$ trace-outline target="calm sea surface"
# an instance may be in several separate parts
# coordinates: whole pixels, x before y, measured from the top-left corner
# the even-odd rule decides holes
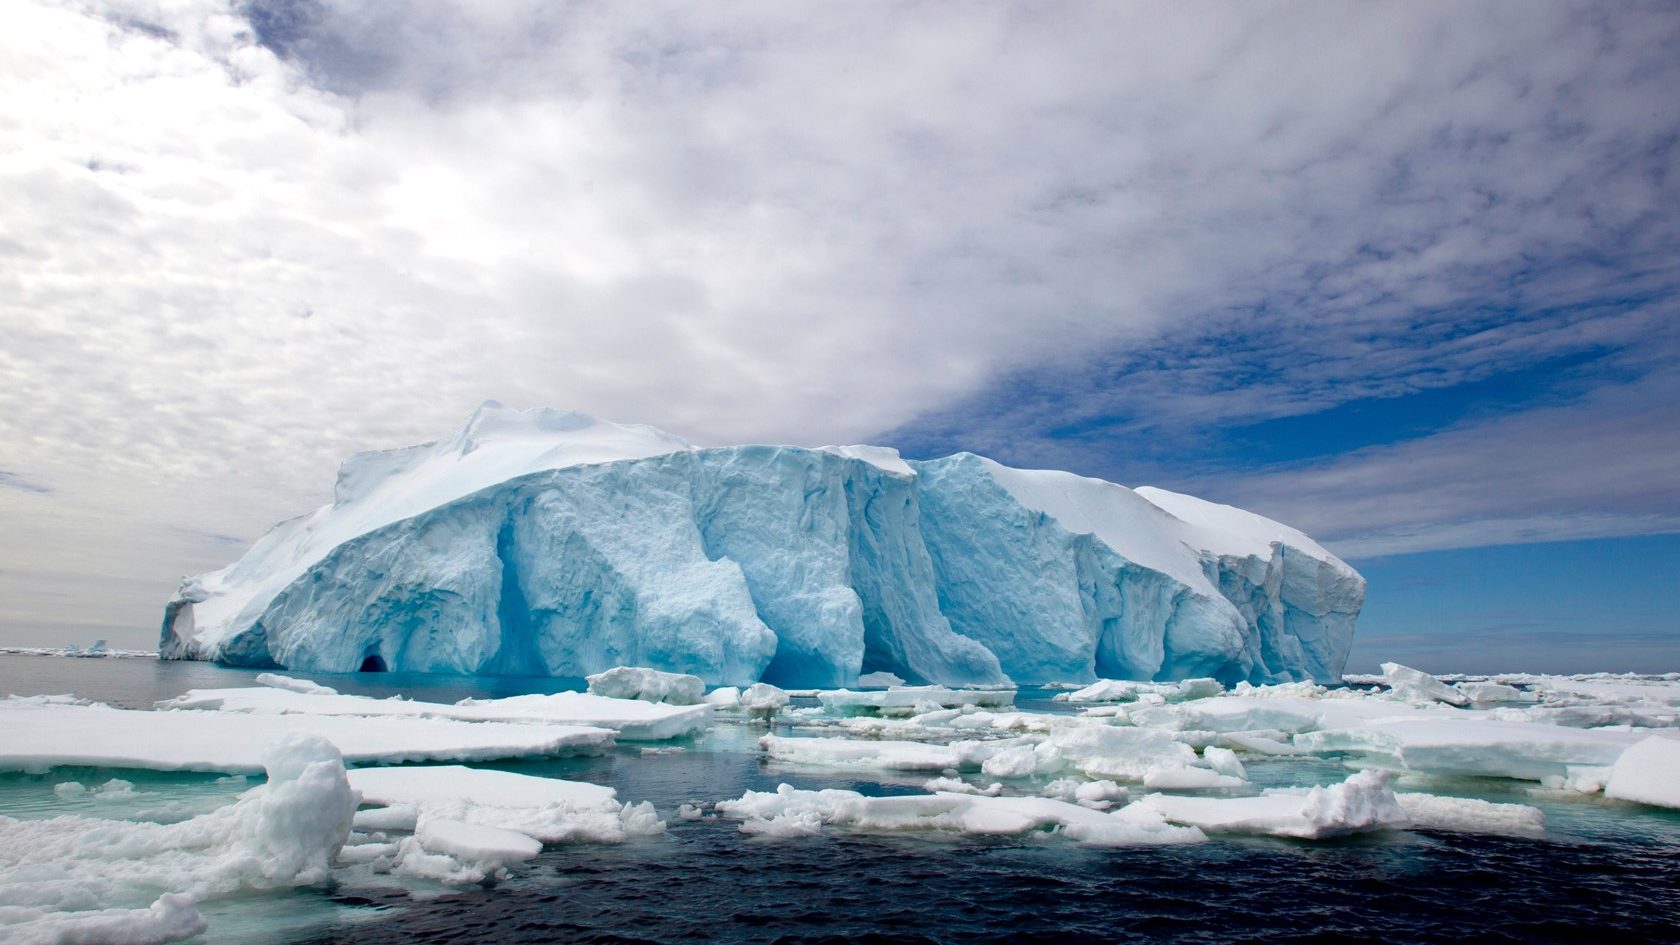
[[[1539,801],[1508,781],[1459,784],[1452,793],[1540,805],[1548,815],[1547,836],[1535,839],[1411,831],[1328,842],[1223,839],[1192,847],[1089,849],[1049,837],[1014,839],[866,835],[828,829],[822,837],[781,840],[749,839],[727,821],[673,821],[666,836],[614,846],[573,846],[547,850],[509,883],[419,899],[400,889],[361,888],[254,895],[205,905],[214,943],[328,943],[775,942],[1385,942],[1389,943],[1680,942],[1680,815],[1595,800]],[[918,790],[919,779],[876,781],[766,765],[753,750],[758,730],[725,724],[673,752],[647,753],[629,745],[597,757],[497,765],[510,770],[608,784],[627,800],[651,800],[668,818],[681,803],[731,798],[786,782],[802,788],[843,787],[878,794]],[[130,660],[0,656],[0,694],[72,693],[137,709],[193,688],[250,685],[254,673],[197,664]],[[0,774],[0,814],[29,818],[67,812],[51,788],[58,781],[121,777],[135,782],[139,803],[190,811],[223,804],[244,788],[209,776],[61,768],[46,775]],[[564,680],[389,675],[316,677],[342,691],[443,700],[578,688]],[[1250,765],[1256,784],[1330,783],[1348,773],[1335,763],[1288,761]],[[1048,693],[1022,692],[1022,707],[1049,711]],[[140,807],[106,816],[146,816]]]

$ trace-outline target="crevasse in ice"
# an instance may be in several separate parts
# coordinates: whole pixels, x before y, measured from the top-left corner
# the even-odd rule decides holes
[[[187,579],[165,613],[160,650],[167,657],[326,672],[371,668],[446,673],[582,676],[625,664],[691,674],[721,685],[845,686],[867,672],[890,672],[912,682],[953,685],[1214,677],[1229,683],[1335,679],[1345,662],[1365,583],[1356,572],[1300,532],[1248,512],[1157,489],[1132,489],[1063,472],[1013,469],[969,453],[914,463],[885,448],[740,446],[700,450],[663,431],[553,410],[516,411],[489,402],[457,433],[437,443],[351,457],[340,470],[333,504],[277,526],[226,569]]]

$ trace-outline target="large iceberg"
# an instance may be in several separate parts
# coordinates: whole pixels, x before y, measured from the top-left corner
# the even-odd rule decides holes
[[[489,402],[449,439],[400,450],[358,454],[342,464],[332,504],[277,526],[226,569],[186,579],[165,612],[159,649],[164,657],[321,672],[376,670],[579,677],[627,664],[692,675],[715,685],[852,686],[861,674],[887,672],[912,682],[960,686],[1212,677],[1228,684],[1337,679],[1345,662],[1365,583],[1355,571],[1300,532],[1248,512],[1157,489],[1132,489],[1063,472],[1013,469],[969,453],[914,463],[885,448],[744,446],[700,449],[661,431],[547,409],[517,411]]]

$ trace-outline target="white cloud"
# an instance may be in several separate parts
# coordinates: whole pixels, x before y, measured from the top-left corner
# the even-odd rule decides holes
[[[1490,266],[1618,239],[1629,286],[1651,278],[1653,246],[1673,245],[1672,220],[1652,216],[1674,185],[1648,171],[1676,126],[1673,11],[1657,6],[1499,4],[1131,6],[1109,4],[969,5],[270,3],[252,6],[284,60],[257,42],[247,9],[209,0],[19,1],[0,40],[0,373],[0,453],[13,473],[56,489],[48,496],[0,488],[0,517],[53,552],[6,568],[0,597],[19,602],[57,559],[142,586],[108,620],[149,622],[173,577],[227,551],[165,534],[167,524],[246,536],[323,498],[343,454],[438,436],[483,398],[567,406],[667,427],[703,442],[856,440],[957,400],[1012,369],[1147,340],[1187,324],[1212,325],[1264,300],[1293,311],[1279,331],[1309,331],[1315,318],[1383,326],[1478,294]],[[1579,267],[1531,286],[1551,301],[1599,291]],[[5,626],[38,625],[10,603]]]

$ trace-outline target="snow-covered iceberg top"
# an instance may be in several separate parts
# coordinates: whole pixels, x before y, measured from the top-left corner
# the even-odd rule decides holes
[[[890,448],[746,446],[700,449],[661,431],[552,410],[516,411],[490,402],[444,440],[400,450],[354,455],[341,467],[333,503],[275,527],[229,568],[187,579],[165,611],[161,655],[324,672],[375,669],[580,677],[627,665],[693,676],[708,685],[742,686],[761,681],[794,688],[856,687],[860,676],[885,673],[915,684],[973,687],[1058,681],[1216,679],[1223,684],[1336,679],[1345,662],[1365,586],[1359,575],[1304,534],[1255,514],[1158,489],[1135,489],[1059,471],[1014,469],[972,454],[910,462]]]

